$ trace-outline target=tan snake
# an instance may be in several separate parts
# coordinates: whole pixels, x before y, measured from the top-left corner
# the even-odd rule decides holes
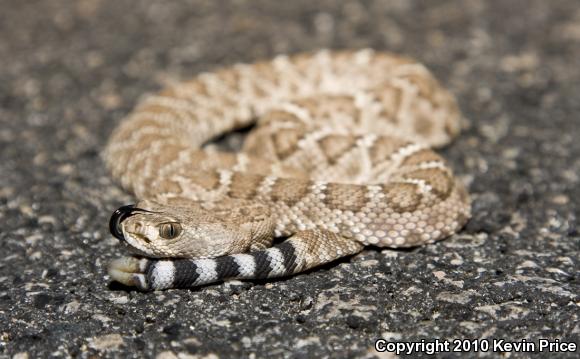
[[[137,255],[114,260],[108,268],[113,280],[145,290],[196,286],[229,278],[269,278],[294,274],[360,251],[367,245],[383,247],[410,247],[433,242],[457,232],[470,217],[470,201],[467,192],[441,157],[430,149],[447,144],[459,132],[462,118],[454,97],[440,85],[425,67],[409,58],[370,50],[362,50],[279,56],[268,62],[237,65],[199,75],[189,82],[180,83],[142,101],[114,132],[104,153],[104,158],[114,177],[141,199],[136,205],[120,207],[111,218],[111,232]],[[201,148],[205,143],[234,129],[247,126],[255,122],[258,126],[248,135],[241,153],[229,153]]]

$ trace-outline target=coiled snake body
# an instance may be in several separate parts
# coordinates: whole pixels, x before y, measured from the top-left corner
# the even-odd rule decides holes
[[[395,247],[417,246],[444,238],[458,231],[470,216],[470,200],[462,184],[454,178],[444,160],[429,148],[446,145],[460,130],[461,116],[454,97],[439,85],[426,68],[408,58],[366,50],[279,56],[268,62],[238,65],[199,75],[192,80],[169,88],[142,101],[114,132],[104,153],[104,158],[114,177],[141,199],[136,205],[122,207],[111,217],[111,232],[137,255],[114,260],[109,267],[109,275],[116,281],[145,290],[196,286],[229,278],[267,278],[291,275],[360,251],[364,246]],[[258,126],[247,136],[242,153],[229,153],[201,148],[204,143],[231,130],[254,123]],[[287,238],[278,243],[274,238]]]

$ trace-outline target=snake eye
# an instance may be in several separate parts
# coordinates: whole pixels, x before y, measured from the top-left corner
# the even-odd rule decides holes
[[[162,223],[159,228],[159,236],[165,239],[173,239],[177,237],[181,233],[182,229],[181,225],[179,223],[173,222],[169,222],[165,223]]]

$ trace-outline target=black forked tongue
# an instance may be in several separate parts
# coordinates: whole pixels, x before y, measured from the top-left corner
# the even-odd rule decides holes
[[[113,213],[110,219],[109,224],[109,229],[111,234],[115,237],[121,241],[125,241],[122,230],[120,225],[122,221],[131,216],[137,211],[144,211],[144,210],[137,208],[133,205],[127,205],[119,208]]]

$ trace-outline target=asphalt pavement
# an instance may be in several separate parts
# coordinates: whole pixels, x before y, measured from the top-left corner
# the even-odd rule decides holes
[[[504,344],[533,343],[537,352],[540,338],[555,344],[553,354],[544,349],[540,357],[578,357],[578,353],[564,352],[561,344],[580,344],[580,244],[578,226],[580,187],[580,8],[577,1],[405,1],[166,1],[85,0],[73,1],[3,0],[0,17],[0,357],[29,358],[43,357],[274,358],[388,358],[393,354],[375,352],[375,344],[432,341],[464,345],[470,356],[496,357],[502,349],[513,358],[528,357],[531,352],[510,350]],[[426,64],[457,97],[470,126],[443,153],[474,198],[472,219],[461,233],[436,244],[408,250],[369,249],[356,256],[301,275],[274,281],[227,282],[198,289],[142,293],[111,283],[105,272],[108,261],[125,253],[108,231],[107,220],[114,209],[135,200],[111,179],[99,155],[110,133],[141,96],[167,85],[222,66],[322,48],[355,49],[366,47],[406,54]],[[237,147],[241,133],[222,140],[224,146]],[[446,353],[438,357],[463,357],[464,352]],[[427,347],[413,354],[426,357]]]

